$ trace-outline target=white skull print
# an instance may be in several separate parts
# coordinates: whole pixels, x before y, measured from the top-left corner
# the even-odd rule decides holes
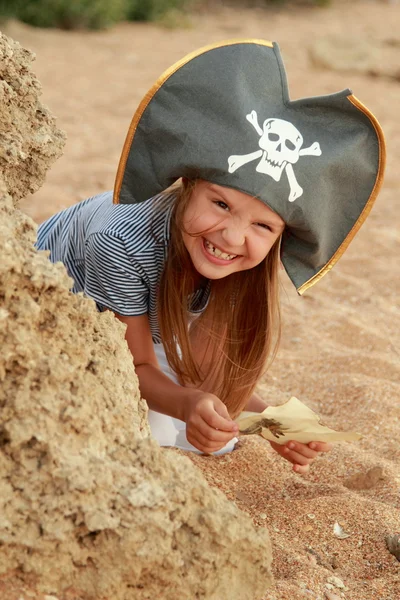
[[[288,163],[295,164],[299,158],[299,151],[303,143],[303,138],[299,131],[290,122],[279,119],[269,119],[264,122],[262,134],[259,141],[260,148],[265,151],[261,159],[256,168],[257,171],[271,176],[275,181],[279,181],[283,170]]]
[[[253,125],[260,137],[259,142],[259,150],[246,155],[231,155],[228,159],[228,172],[232,173],[242,166],[256,159],[260,159],[256,167],[256,171],[272,177],[276,182],[280,181],[283,169],[285,169],[290,187],[290,192],[288,200],[292,202],[302,195],[303,190],[296,180],[293,168],[301,156],[306,155],[321,156],[321,151],[319,143],[315,142],[308,148],[302,149],[303,137],[297,128],[290,122],[282,119],[270,118],[264,121],[263,128],[259,126],[257,114],[254,110],[245,118]]]

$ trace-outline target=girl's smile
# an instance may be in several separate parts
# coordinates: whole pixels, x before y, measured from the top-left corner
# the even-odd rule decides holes
[[[199,180],[196,184],[186,208],[183,220],[183,240],[197,273],[209,279],[219,279],[239,271],[250,269],[262,262],[277,239],[284,229],[284,223],[280,216],[256,198],[240,191]]]
[[[206,257],[212,262],[216,264],[226,265],[227,263],[232,261],[241,255],[231,254],[220,248],[219,248],[211,242],[205,238],[201,238],[203,239],[203,247],[205,251]]]

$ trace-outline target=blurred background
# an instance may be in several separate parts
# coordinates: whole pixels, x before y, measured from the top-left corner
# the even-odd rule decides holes
[[[291,97],[327,94],[350,86],[356,96],[372,110],[380,121],[393,147],[389,157],[389,170],[385,187],[398,187],[399,183],[395,169],[391,170],[390,160],[399,148],[399,121],[397,117],[400,95],[400,38],[398,28],[400,21],[400,4],[394,0],[256,0],[70,0],[0,0],[0,27],[3,32],[34,52],[37,57],[33,67],[43,87],[43,101],[57,117],[59,127],[66,131],[68,137],[63,157],[53,166],[42,189],[23,203],[22,208],[39,222],[55,212],[91,195],[112,188],[122,145],[135,109],[146,92],[163,71],[190,51],[219,40],[244,37],[268,39],[279,42],[288,73]]]

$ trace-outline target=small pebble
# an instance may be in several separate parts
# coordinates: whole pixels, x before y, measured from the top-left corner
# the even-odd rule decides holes
[[[248,495],[244,492],[240,490],[237,490],[236,493],[236,498],[239,500],[243,501],[247,501],[248,499]]]
[[[337,556],[335,554],[332,558],[331,563],[332,568],[334,569],[338,569],[339,567],[339,561]]]
[[[308,561],[313,565],[317,565],[318,564],[316,556],[309,554],[307,556]]]
[[[261,513],[259,516],[260,519],[265,520],[267,517],[268,516],[264,513]]]

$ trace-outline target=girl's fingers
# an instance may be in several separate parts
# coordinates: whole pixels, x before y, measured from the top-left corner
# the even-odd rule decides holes
[[[308,457],[293,450],[290,450],[290,448],[286,447],[285,448],[283,456],[289,461],[294,464],[303,465],[307,465],[314,460],[315,457]]]
[[[308,444],[308,447],[317,452],[328,452],[332,450],[333,446],[333,445],[329,443],[319,442],[312,442]]]
[[[210,440],[206,437],[198,430],[191,430],[186,433],[188,441],[192,444],[198,449],[203,452],[210,453],[217,451],[224,447],[229,440],[216,442]]]
[[[203,413],[202,418],[209,427],[217,431],[233,432],[237,433],[239,429],[237,424],[228,416],[228,418],[221,416],[213,407],[213,409]]]
[[[272,447],[284,458],[293,464],[293,471],[299,474],[304,474],[308,472],[310,465],[318,455],[319,452],[329,452],[332,448],[332,444],[321,442],[312,442],[308,444],[304,444],[299,442],[291,441],[284,445],[279,445],[273,442],[270,442]]]
[[[202,418],[198,418],[195,423],[192,423],[192,426],[210,443],[218,443],[223,442],[224,445],[230,441],[236,434],[236,432],[231,430],[227,431],[213,428]]]
[[[229,412],[225,404],[220,401],[214,403],[214,407],[215,412],[223,418],[233,423],[234,423],[231,418],[229,414]]]
[[[318,451],[312,448],[308,445],[298,442],[293,441],[289,441],[284,447],[287,448],[292,452],[293,452],[309,459],[313,459],[317,457]]]
[[[309,464],[305,465],[294,464],[293,467],[293,471],[299,474],[304,474],[308,472],[310,467],[310,465]]]

